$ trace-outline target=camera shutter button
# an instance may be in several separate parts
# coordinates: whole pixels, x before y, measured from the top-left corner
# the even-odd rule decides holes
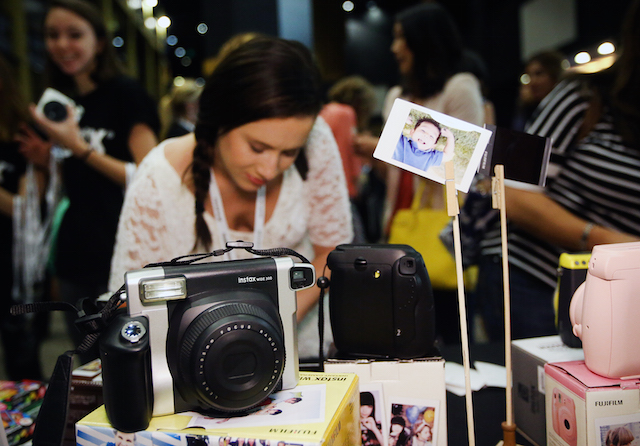
[[[126,323],[121,329],[121,335],[123,338],[131,343],[136,343],[140,341],[140,339],[146,335],[146,329],[143,324],[138,321],[133,320]]]
[[[368,264],[366,259],[362,257],[359,257],[354,260],[354,268],[359,271],[367,270],[366,269]]]

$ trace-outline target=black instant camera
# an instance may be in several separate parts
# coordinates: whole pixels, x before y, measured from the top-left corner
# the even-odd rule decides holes
[[[297,352],[296,307],[296,291],[313,286],[315,273],[310,263],[294,263],[290,257],[266,257],[254,259],[183,265],[158,266],[127,272],[124,279],[128,314],[117,315],[99,337],[103,371],[105,408],[112,426],[122,432],[133,432],[146,429],[151,417],[189,410],[228,412],[242,411],[260,403],[275,391],[297,386],[299,370]]]
[[[393,358],[406,359],[426,356],[433,352],[435,336],[434,305],[431,284],[423,258],[415,249],[406,245],[354,245],[347,244],[339,246],[328,255],[327,265],[331,271],[330,304],[331,325],[338,356],[347,356],[373,358]]]

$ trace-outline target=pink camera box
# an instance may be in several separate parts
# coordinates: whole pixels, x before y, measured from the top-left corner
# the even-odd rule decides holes
[[[576,361],[549,363],[545,365],[545,393],[547,446],[600,446],[605,444],[607,436],[612,432],[627,431],[634,433],[640,430],[640,379],[623,380],[606,378],[594,373],[587,368],[584,361]]]

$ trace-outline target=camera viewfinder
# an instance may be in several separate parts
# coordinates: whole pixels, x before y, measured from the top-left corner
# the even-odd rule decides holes
[[[414,258],[404,256],[400,259],[399,270],[400,274],[407,275],[411,275],[415,274],[417,270],[416,267],[416,262]]]
[[[313,273],[311,269],[302,267],[293,267],[290,271],[290,281],[292,290],[302,289],[314,284],[313,283]]]

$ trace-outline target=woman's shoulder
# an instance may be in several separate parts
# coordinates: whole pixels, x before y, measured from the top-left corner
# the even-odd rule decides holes
[[[402,88],[399,84],[390,88],[387,93],[383,102],[382,115],[385,120],[387,119],[390,113],[392,107],[395,100],[402,97]]]
[[[142,85],[139,81],[134,78],[127,75],[122,74],[114,77],[104,82],[102,85],[105,89],[113,90],[117,89],[121,89],[125,91],[143,91],[144,89]]]
[[[143,107],[153,107],[155,111],[155,103],[144,87],[134,78],[124,75],[119,75],[101,83],[98,87],[91,95],[102,101],[118,102],[128,109],[133,110],[137,110]]]
[[[476,89],[480,92],[480,83],[477,77],[473,74],[469,72],[461,72],[455,74],[448,79],[444,86],[443,91],[451,90],[455,90],[463,88],[466,89]]]
[[[195,138],[193,133],[189,133],[182,136],[170,138],[162,142],[163,153],[167,163],[175,170],[178,175],[182,176],[191,164],[193,160],[193,153],[196,143]]]

